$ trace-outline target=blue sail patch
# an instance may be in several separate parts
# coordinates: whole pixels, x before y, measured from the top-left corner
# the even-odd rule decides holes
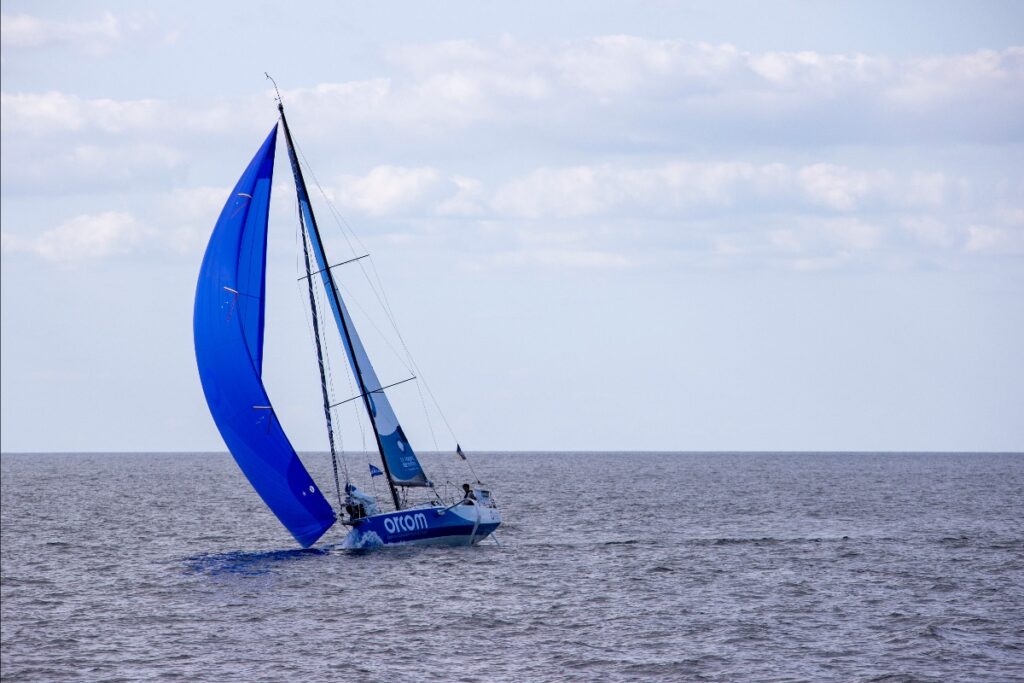
[[[262,381],[267,226],[277,129],[276,124],[233,189],[215,226],[204,257],[199,276],[194,309],[194,340],[201,383],[212,415],[227,446],[246,477],[270,509],[303,547],[311,546],[335,521],[335,513],[301,462],[278,421]]]

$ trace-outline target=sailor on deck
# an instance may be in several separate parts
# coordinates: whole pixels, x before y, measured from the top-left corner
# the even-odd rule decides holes
[[[358,489],[354,484],[347,483],[345,487],[346,497],[346,509],[350,517],[354,519],[375,515],[380,512],[375,498]]]

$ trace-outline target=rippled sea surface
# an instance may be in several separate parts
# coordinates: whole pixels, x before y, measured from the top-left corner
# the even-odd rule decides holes
[[[506,520],[494,543],[472,548],[339,549],[341,531],[333,531],[312,551],[301,551],[253,493],[229,456],[220,454],[2,455],[2,575],[0,675],[5,680],[141,680],[662,681],[1024,681],[1024,456],[985,454],[504,454],[478,455],[476,468],[492,486]]]

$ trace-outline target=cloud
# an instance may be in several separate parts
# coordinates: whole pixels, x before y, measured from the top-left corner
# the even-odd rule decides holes
[[[207,221],[215,221],[225,203],[229,198],[231,190],[230,186],[201,186],[176,188],[159,196],[154,203],[159,208],[160,214],[167,217],[173,222],[184,222]],[[290,189],[294,193],[294,184]]]
[[[176,188],[169,191],[158,193],[149,200],[154,213],[159,216],[159,230],[150,234],[148,245],[153,250],[180,256],[197,256],[202,253],[210,237],[211,231],[230,193],[230,186],[197,186]],[[290,185],[292,203],[278,201],[277,195],[272,197],[271,207],[276,210],[275,219],[280,220],[294,216],[294,185]],[[275,195],[280,194],[275,186]]]
[[[561,84],[605,98],[639,92],[653,93],[658,91],[701,92],[720,87],[722,79],[730,81],[742,76],[743,54],[730,44],[715,45],[674,40],[655,40],[625,35],[614,35],[576,41],[561,46],[552,56],[556,77]]]
[[[201,254],[227,194],[226,188],[195,188],[191,190],[178,190],[150,200],[159,211],[154,222],[143,222],[132,212],[111,210],[73,216],[53,228],[35,232],[22,230],[17,233],[5,230],[2,234],[2,251],[5,257],[28,255],[49,263],[62,264],[97,262],[129,256],[158,255],[196,256]]]
[[[599,214],[607,210],[622,197],[621,192],[609,178],[609,168],[600,166],[577,166],[568,168],[553,169],[543,168],[532,172],[525,177],[505,184],[498,192],[493,204],[499,212],[528,218],[553,217],[570,217]]]
[[[363,79],[283,90],[291,121],[338,208],[360,214],[369,233],[414,245],[441,244],[473,254],[499,254],[488,263],[525,266],[632,267],[683,253],[717,263],[758,259],[802,267],[834,267],[896,253],[929,259],[956,253],[982,257],[1015,252],[1019,243],[1020,178],[1013,164],[985,168],[991,149],[1015,150],[1024,132],[1024,48],[925,58],[811,52],[745,51],[736,46],[620,35],[561,41],[450,41],[387,48],[390,69]],[[132,209],[144,239],[137,243],[130,228],[121,235],[131,248],[190,253],[199,249],[226,191],[204,184],[232,180],[273,118],[270,90],[249,96],[204,101],[92,98],[57,91],[0,93],[5,204],[20,193],[31,200],[88,193],[93,206],[68,222]],[[60,251],[5,224],[5,253],[22,252],[56,260]],[[10,26],[23,46],[45,38],[44,29]],[[972,165],[954,164],[965,144],[977,143]],[[117,252],[83,247],[83,252],[116,257]]]
[[[0,112],[4,133],[23,133],[36,136],[69,133],[81,134],[92,133],[119,135],[131,133],[155,134],[187,131],[203,133],[223,132],[239,127],[239,121],[246,121],[246,108],[254,105],[250,99],[231,106],[218,102],[192,108],[186,104],[153,99],[117,100],[109,98],[96,98],[88,99],[56,91],[42,93],[0,93]]]
[[[137,190],[145,186],[166,186],[174,184],[185,169],[185,155],[178,149],[154,142],[121,142],[103,145],[85,142],[58,147],[47,154],[31,154],[24,141],[12,141],[7,145],[0,167],[3,171],[3,187],[5,192],[20,191],[38,194],[52,194],[58,189],[64,192],[89,192],[101,189]]]
[[[897,64],[894,69],[896,76],[884,82],[885,88],[883,95],[888,101],[908,107],[939,106],[953,102],[969,102],[975,96],[982,94],[997,95],[1000,100],[1020,102],[1020,94],[1012,91],[1020,86],[1024,70],[1024,47],[1012,47],[1002,51],[983,49],[973,53],[951,56],[913,58]]]
[[[504,267],[625,268],[665,264],[681,256],[710,264],[763,262],[803,269],[831,268],[873,262],[953,259],[958,254],[984,256],[1020,253],[1024,208],[1009,194],[978,193],[967,178],[914,169],[858,168],[824,161],[796,166],[780,162],[721,161],[667,161],[655,164],[611,163],[538,168],[510,178],[485,181],[431,166],[378,165],[361,174],[345,174],[325,188],[328,199],[344,212],[358,212],[363,234],[410,248],[443,248],[466,254],[472,262]],[[229,189],[225,186],[194,186],[148,192],[134,204],[144,223],[121,211],[105,211],[79,215],[31,239],[6,231],[4,253],[27,253],[50,261],[93,260],[133,253],[199,254]],[[130,154],[87,147],[71,155],[97,172],[119,165],[130,168]],[[274,191],[274,223],[293,219],[291,179],[280,177]],[[165,162],[172,167],[180,161],[169,151]]]
[[[798,173],[799,180],[803,190],[813,202],[836,210],[847,211],[854,209],[874,187],[892,184],[888,173],[882,172],[872,174],[857,172],[831,164],[815,164],[801,169]]]
[[[7,14],[0,15],[0,38],[5,48],[38,48],[56,45],[67,45],[92,54],[100,54],[108,51],[123,38],[125,28],[122,22],[108,11],[97,18],[76,20],[58,21],[43,19],[26,14],[11,15]]]
[[[334,112],[345,121],[355,118],[367,118],[385,110],[393,97],[392,82],[390,78],[375,78],[339,83],[322,83],[308,87],[285,89],[280,93],[289,110],[311,115],[307,117],[310,121],[321,125],[330,123],[322,121],[314,113],[326,110]]]
[[[52,19],[26,13],[0,15],[0,38],[5,61],[12,51],[38,51],[65,48],[77,54],[95,57],[104,56],[121,49],[144,49],[154,46],[172,46],[179,40],[182,34],[181,26],[168,26],[166,19],[157,20],[155,13],[136,7],[127,12],[116,15],[108,10],[98,15]],[[54,8],[46,8],[45,13],[52,13]]]
[[[943,174],[937,172],[902,175],[886,170],[859,170],[836,164],[818,163],[796,168],[780,163],[757,164],[737,161],[699,162],[673,161],[654,166],[641,167],[607,164],[540,169],[504,184],[495,194],[492,206],[500,212],[526,218],[595,216],[617,211],[661,215],[697,208],[724,208],[739,207],[769,209],[784,206],[847,212],[866,206],[941,206],[948,201],[951,184]]]
[[[635,167],[606,164],[540,169],[506,183],[497,191],[492,204],[497,211],[528,218],[551,216],[567,218],[599,215],[617,211],[624,211],[662,214],[691,206],[731,205],[743,192],[754,192],[762,182],[766,187],[772,184],[779,172],[779,167],[772,165],[759,167],[743,162],[711,162],[707,163],[669,162],[654,167]]]
[[[417,91],[422,95],[437,96],[453,95],[455,99],[467,101],[479,98],[537,101],[550,95],[551,80],[545,70],[550,68],[548,51],[544,46],[524,44],[508,36],[504,36],[495,43],[482,44],[466,40],[444,41],[435,43],[394,46],[385,51],[391,62],[408,71]]]
[[[637,264],[630,258],[620,253],[587,249],[533,249],[499,252],[486,260],[489,266],[522,268],[529,267],[611,270],[619,270],[632,267]]]
[[[411,168],[385,165],[374,167],[367,175],[361,177],[347,176],[342,178],[335,196],[340,206],[353,208],[370,215],[385,215],[399,213],[422,202],[427,196],[433,194],[438,190],[442,180],[440,173],[435,168],[425,167],[417,167]]]
[[[966,250],[976,254],[1024,255],[1024,225],[1018,225],[1013,228],[1005,226],[979,225],[970,225],[967,230]]]
[[[480,215],[485,212],[485,191],[483,183],[479,180],[461,175],[455,175],[451,177],[451,181],[455,188],[455,193],[442,200],[436,207],[436,211],[439,215],[450,216],[471,216]]]
[[[1024,48],[1016,47],[940,57],[895,59],[885,56],[807,52],[748,52],[731,45],[606,35],[590,39],[560,42],[524,43],[505,38],[491,45],[467,40],[394,47],[386,52],[394,67],[385,76],[284,90],[284,101],[302,123],[303,137],[379,145],[442,144],[476,126],[507,126],[521,134],[529,130],[566,145],[585,140],[592,147],[642,139],[659,145],[679,139],[685,129],[701,140],[745,144],[755,138],[775,145],[926,140],[1018,141],[1024,138],[1024,124],[1017,114],[1024,109]],[[187,104],[151,99],[128,100],[84,99],[64,92],[3,93],[4,131],[37,134],[72,131],[116,133],[144,130],[231,133],[243,121],[266,121],[270,92],[265,97]]]
[[[509,179],[486,182],[431,167],[377,166],[365,174],[346,177],[331,193],[342,206],[362,212],[369,222],[382,221],[388,241],[411,246],[430,244],[465,253],[468,266],[518,267],[624,268],[665,264],[681,257],[716,265],[759,262],[806,271],[873,264],[902,267],[920,260],[955,259],[958,254],[1012,253],[1016,247],[1014,224],[1020,222],[1021,209],[993,208],[984,194],[974,198],[970,180],[936,171],[857,167],[823,162],[794,166],[780,162],[718,161],[692,162],[668,161],[652,165],[613,163],[539,168]],[[403,231],[396,233],[389,219],[403,217]]]
[[[6,232],[3,241],[3,253],[28,252],[48,262],[73,262],[94,260],[129,254],[139,249],[153,232],[140,224],[133,215],[124,212],[108,211],[93,215],[84,214],[73,217],[54,229],[48,230],[31,239],[20,238]]]

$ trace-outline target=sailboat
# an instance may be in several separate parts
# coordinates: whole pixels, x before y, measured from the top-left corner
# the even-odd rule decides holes
[[[231,454],[258,495],[303,548],[314,545],[336,522],[348,527],[342,547],[360,548],[403,544],[474,545],[491,535],[502,521],[491,493],[479,482],[462,484],[462,497],[444,497],[427,475],[401,425],[360,338],[333,271],[349,261],[333,264],[326,253],[279,92],[277,98],[279,118],[230,193],[212,233],[200,269],[194,307],[194,340],[199,375],[210,412]],[[337,507],[333,507],[296,452],[280,423],[262,380],[263,368],[268,223],[275,152],[279,129],[283,134],[295,183],[305,268],[304,280],[308,288],[324,413],[333,468]],[[381,467],[370,466],[371,475],[383,473],[391,499],[383,504],[349,480],[346,466],[343,486],[338,469],[339,453],[336,444],[333,409],[348,400],[361,402],[374,434]],[[340,403],[332,403],[324,356],[327,337],[321,332],[316,287],[322,288],[322,297],[335,323],[358,395]],[[427,494],[427,501],[409,503],[410,490]],[[466,459],[461,447],[456,443],[456,457]]]

